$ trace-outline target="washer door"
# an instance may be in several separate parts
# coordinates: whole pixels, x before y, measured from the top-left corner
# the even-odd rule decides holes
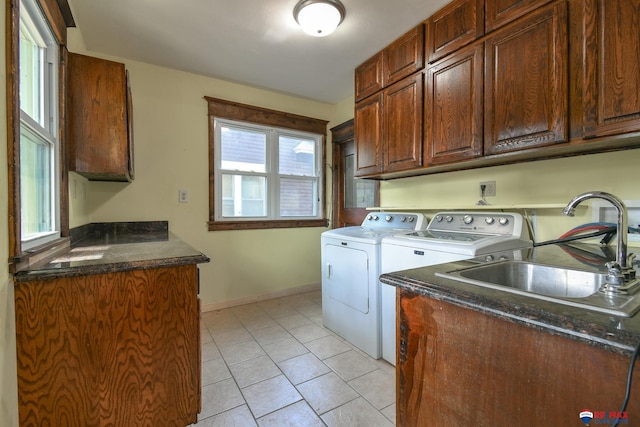
[[[333,299],[365,314],[369,312],[369,255],[366,251],[352,248],[327,244],[325,248],[324,282],[327,286],[328,296]]]

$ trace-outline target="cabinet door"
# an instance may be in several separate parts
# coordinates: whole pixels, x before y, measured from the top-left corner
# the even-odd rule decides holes
[[[565,142],[568,138],[568,89],[567,84],[568,64],[567,5],[565,1],[540,9],[522,20],[517,21],[495,32],[485,43],[485,93],[484,154],[493,154]]]
[[[425,131],[424,136],[425,164],[439,164],[458,161],[482,155],[482,146],[483,131],[482,127],[483,89],[483,44],[477,44],[454,54],[428,68],[426,75],[425,111],[424,122]]]
[[[420,24],[399,38],[383,50],[383,82],[385,87],[397,82],[423,68],[424,68],[424,25]]]
[[[358,101],[377,92],[383,88],[382,57],[382,53],[380,52],[366,61],[355,69],[355,100]]]
[[[485,18],[486,22],[485,27],[487,32],[492,31],[514,20],[551,1],[552,0],[489,0],[485,2]]]
[[[484,7],[483,0],[458,0],[451,3],[430,17],[427,21],[426,47],[429,63],[433,62],[443,57],[468,44],[480,36],[484,33]]]
[[[131,181],[133,168],[131,155],[132,141],[128,132],[132,131],[131,125],[130,96],[127,92],[127,80],[124,64],[93,57],[69,53],[68,58],[67,88],[68,94],[67,102],[68,132],[68,168],[92,180],[113,181]]]
[[[585,58],[583,62],[585,67],[584,114],[584,137],[594,137],[640,131],[640,32],[638,28],[640,20],[640,0],[588,0],[585,4]]]
[[[413,169],[422,166],[423,103],[423,73],[420,72],[395,84],[384,90],[384,152],[383,156],[385,172]]]
[[[354,130],[356,149],[356,165],[354,176],[368,176],[377,174],[382,172],[382,153],[381,149],[383,128],[383,92],[377,94],[356,103],[354,115]]]

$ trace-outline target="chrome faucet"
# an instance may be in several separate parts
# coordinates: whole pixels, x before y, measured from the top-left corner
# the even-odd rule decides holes
[[[635,280],[635,271],[632,265],[635,256],[633,254],[627,255],[628,243],[627,237],[628,233],[628,227],[627,210],[625,204],[617,197],[609,193],[597,191],[583,193],[574,197],[564,209],[562,213],[568,216],[574,216],[575,209],[579,204],[585,200],[593,198],[603,199],[611,203],[617,209],[617,242],[616,261],[607,263],[608,272],[605,284],[601,290],[606,293],[625,292],[621,288],[626,283]]]

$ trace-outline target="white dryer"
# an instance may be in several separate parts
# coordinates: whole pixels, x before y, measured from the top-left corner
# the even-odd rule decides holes
[[[361,226],[344,227],[323,232],[321,236],[322,288],[323,325],[347,340],[374,358],[381,358],[380,305],[380,290],[379,285],[380,265],[380,250],[382,238],[386,236],[422,230],[426,228],[428,221],[424,215],[419,213],[378,212],[367,215]]]
[[[397,271],[452,262],[500,252],[531,247],[532,243],[526,222],[519,213],[496,212],[440,212],[433,217],[426,230],[384,237],[381,246],[381,274]],[[396,287],[381,283],[381,312],[382,358],[396,365]]]

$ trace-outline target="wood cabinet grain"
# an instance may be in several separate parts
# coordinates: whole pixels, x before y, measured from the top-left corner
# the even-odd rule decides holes
[[[133,116],[131,94],[128,76],[124,64],[69,52],[67,70],[67,151],[68,169],[84,176],[91,180],[110,181],[131,181],[134,177],[133,152]]]
[[[590,345],[424,296],[404,289],[398,291],[397,424],[404,427],[473,425],[481,427],[524,426],[561,426],[580,425],[579,413],[586,408],[596,411],[619,411],[624,394],[630,359]],[[629,417],[628,425],[640,425],[640,400],[632,398],[627,409]],[[631,397],[640,394],[640,382],[634,382]]]
[[[419,72],[398,82],[384,90],[384,105],[383,109],[384,123],[383,136],[384,134],[383,155],[384,171],[390,171],[405,170],[420,167],[422,163],[423,103],[423,73]]]
[[[200,407],[201,382],[200,377],[200,333],[197,266],[193,265],[139,270],[17,283],[15,291],[15,307],[17,342],[19,415],[21,425],[50,426],[185,426],[196,422]]]
[[[420,24],[396,40],[382,51],[383,69],[383,86],[386,87],[403,79],[424,68],[424,25]]]
[[[461,50],[433,64],[427,68],[425,80],[424,153],[426,166],[454,162],[481,156],[483,151],[483,55],[484,49],[482,44],[477,44]]]
[[[640,129],[640,0],[585,0],[584,51],[583,70],[585,78],[584,93],[584,137],[588,138],[634,132]]]
[[[537,10],[526,17],[500,29],[485,40],[484,154],[488,155],[559,143],[568,142],[569,113],[568,108],[568,26],[566,1],[557,3]]]
[[[553,0],[487,0],[485,3],[485,28],[488,33],[519,18],[547,3]]]
[[[355,69],[355,100],[358,101],[377,92],[383,88],[382,52],[380,52],[369,59]]]
[[[355,124],[354,135],[356,150],[356,164],[354,176],[367,176],[376,174],[382,172],[383,168],[382,157],[383,131],[383,93],[379,92],[355,104],[354,120]]]
[[[484,0],[455,0],[434,14],[426,20],[426,47],[428,62],[433,62],[469,44],[484,34]]]

